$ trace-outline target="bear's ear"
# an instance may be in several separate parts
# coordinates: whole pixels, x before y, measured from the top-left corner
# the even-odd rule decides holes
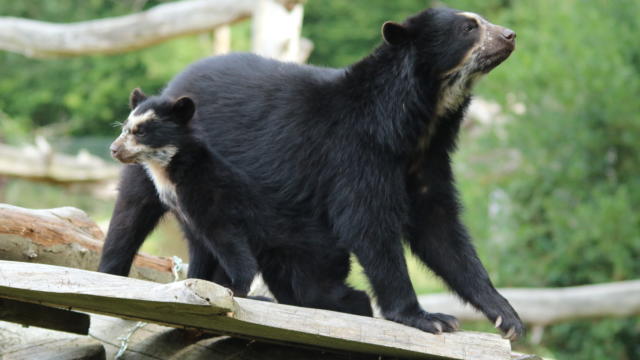
[[[409,40],[409,30],[403,25],[392,21],[388,21],[383,24],[382,29],[382,35],[385,42],[391,45],[398,45],[404,43]]]
[[[135,109],[140,103],[147,99],[147,97],[142,91],[140,88],[135,88],[131,93],[130,95],[129,104],[131,110]]]
[[[190,97],[184,96],[176,100],[173,106],[172,111],[173,117],[178,123],[183,124],[187,124],[192,118],[195,112],[195,103]]]

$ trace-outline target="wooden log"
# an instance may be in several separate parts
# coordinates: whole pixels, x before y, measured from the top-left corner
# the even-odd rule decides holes
[[[640,314],[640,280],[631,280],[605,284],[589,285],[559,288],[547,288],[499,289],[500,293],[508,299],[525,323],[535,325],[542,326],[580,319],[592,319],[606,317],[623,317],[636,316]],[[484,316],[469,305],[465,305],[452,294],[420,295],[419,300],[422,306],[429,311],[436,311],[453,315],[464,321],[485,320]]]
[[[328,352],[319,350],[307,349],[224,336],[216,336],[206,333],[182,330],[149,323],[141,327],[134,321],[93,314],[91,318],[90,337],[103,346],[107,359],[114,359],[126,339],[126,347],[122,354],[122,359],[133,360],[148,360],[169,359],[192,360],[200,359],[219,360],[271,360],[294,359],[321,360],[380,360],[379,356],[369,356],[345,352]],[[85,338],[55,331],[33,328],[24,328],[14,324],[0,323],[0,358],[7,359],[24,349],[36,347],[46,344],[64,344],[73,348],[84,343]],[[59,360],[69,360],[65,358],[55,358]]]
[[[106,354],[104,346],[98,341],[88,338],[81,338],[77,339],[64,339],[47,342],[30,343],[18,348],[15,348],[1,355],[3,360],[40,360],[44,359],[67,360],[106,360]]]
[[[28,326],[34,326],[78,334],[84,335],[88,334],[89,327],[90,323],[89,316],[85,314],[36,304],[17,301],[6,299],[0,299],[0,320],[12,322]]]
[[[0,297],[44,304],[163,324],[180,328],[192,328],[254,339],[296,344],[343,351],[412,358],[471,359],[477,360],[492,359],[510,359],[510,343],[497,335],[471,332],[460,332],[435,335],[389,321],[323,310],[303,308],[239,298],[233,299],[227,290],[217,285],[199,280],[188,280],[167,285],[160,285],[139,280],[47,265],[0,261]]]
[[[36,146],[16,147],[0,144],[0,174],[6,176],[53,183],[63,184],[96,183],[114,181],[118,178],[121,167],[107,162],[85,151],[81,151],[75,156],[57,153],[53,152],[51,148],[42,137],[36,140]]]
[[[120,53],[153,45],[176,37],[212,31],[219,26],[232,23],[251,16],[257,4],[257,0],[189,0],[158,5],[146,11],[124,16],[66,24],[58,24],[12,17],[0,17],[0,49],[17,52],[30,57],[76,56],[80,55]],[[288,4],[293,1],[283,0],[280,2]]]
[[[102,230],[81,210],[70,207],[42,210],[27,209],[0,203],[0,259],[61,265],[89,270],[96,270],[98,266],[104,237]],[[175,280],[172,271],[173,263],[171,259],[140,254],[135,257],[130,276],[165,283]],[[183,279],[186,275],[183,269],[179,274]]]

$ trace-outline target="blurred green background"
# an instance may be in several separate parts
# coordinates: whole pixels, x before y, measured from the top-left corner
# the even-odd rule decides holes
[[[451,0],[437,3],[480,13],[491,21],[517,30],[517,51],[478,85],[476,95],[502,106],[496,121],[465,127],[455,160],[458,180],[466,210],[465,217],[482,258],[497,286],[568,286],[640,278],[640,19],[640,0],[547,0],[525,1],[495,0]],[[212,35],[201,35],[170,41],[145,50],[118,55],[38,60],[0,51],[0,141],[13,144],[33,141],[34,134],[44,135],[58,150],[72,152],[82,147],[107,159],[107,144],[119,132],[111,125],[126,118],[128,91],[137,86],[153,94],[188,63],[212,53]],[[370,52],[379,41],[380,25],[387,20],[400,20],[436,2],[412,0],[308,0],[302,34],[315,42],[310,64],[339,67],[350,64]],[[572,322],[548,327],[540,345],[522,341],[515,348],[559,359],[640,359],[640,320],[636,318]],[[37,0],[11,1],[0,1],[0,15],[64,22],[93,19],[130,13],[157,5],[163,1]],[[114,201],[95,199],[83,191],[4,178],[0,183],[0,201],[27,207],[41,208],[71,205],[82,208],[103,225],[108,221]],[[164,224],[145,245],[144,250],[161,255],[185,254],[179,233],[171,223]],[[442,284],[413,260],[409,262],[415,287],[419,293],[444,290]],[[250,23],[245,22],[233,25],[233,50],[249,50]],[[351,282],[365,288],[363,276],[355,271]],[[464,326],[488,331],[491,327],[484,323]]]

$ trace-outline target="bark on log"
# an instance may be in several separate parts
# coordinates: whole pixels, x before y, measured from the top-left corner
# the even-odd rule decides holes
[[[500,293],[509,300],[524,322],[531,325],[544,326],[572,320],[585,319],[593,319],[607,317],[626,317],[640,315],[640,280],[632,280],[612,283],[559,288],[543,288],[499,289]],[[469,305],[465,305],[453,295],[449,294],[436,294],[419,296],[420,304],[429,311],[443,312],[453,315],[464,321],[486,320],[484,316]]]
[[[76,56],[80,55],[117,53],[129,51],[153,45],[176,37],[212,31],[219,26],[232,23],[251,16],[259,0],[190,0],[159,5],[146,11],[125,16],[65,24],[58,24],[12,17],[0,17],[0,49],[17,52],[30,57]],[[280,0],[278,2],[289,5],[300,1]]]
[[[96,270],[99,262],[104,235],[101,229],[83,212],[79,209],[68,207],[44,210],[27,209],[0,203],[0,259],[59,265],[89,270]],[[140,254],[135,257],[130,276],[164,283],[173,281],[174,277],[172,271],[173,263],[171,259]],[[179,274],[182,279],[186,276],[183,269]]]

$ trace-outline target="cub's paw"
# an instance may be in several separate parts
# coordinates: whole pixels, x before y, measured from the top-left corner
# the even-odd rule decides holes
[[[386,317],[390,320],[414,327],[427,332],[435,334],[440,334],[443,332],[452,332],[459,329],[459,321],[454,317],[446,314],[436,313],[429,313],[421,309],[411,314],[405,314]]]

